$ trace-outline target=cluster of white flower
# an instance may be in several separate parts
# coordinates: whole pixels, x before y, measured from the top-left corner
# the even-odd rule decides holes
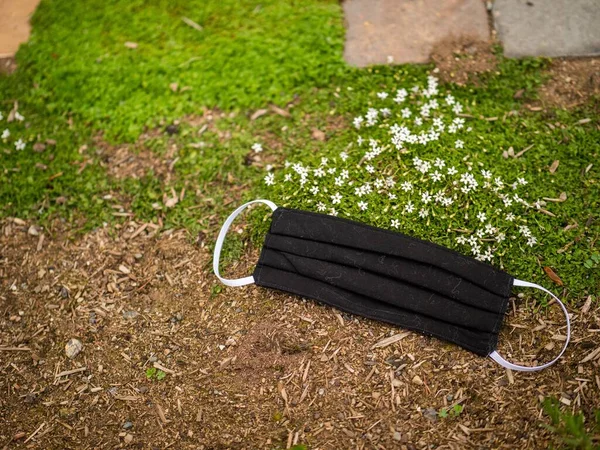
[[[25,117],[15,110],[15,111],[10,112],[6,119],[8,123],[14,120],[21,122],[25,120]],[[26,148],[26,143],[20,138],[14,142],[14,146],[16,150],[21,151]],[[0,135],[1,140],[6,143],[9,139],[11,135],[9,128],[5,128]],[[0,111],[0,122],[4,121],[4,115]]]
[[[264,180],[276,197],[279,192],[283,200],[299,207],[360,220],[405,231],[411,235],[412,227],[421,221],[426,228],[434,224],[448,232],[457,233],[456,244],[463,246],[478,260],[491,261],[497,251],[501,251],[503,245],[522,241],[525,245],[534,246],[538,241],[521,216],[526,209],[541,208],[545,203],[539,201],[529,204],[518,190],[528,183],[522,176],[510,183],[493,174],[491,170],[469,161],[469,154],[451,158],[452,163],[438,156],[445,153],[457,155],[460,149],[468,148],[470,127],[466,127],[461,105],[452,95],[440,93],[435,77],[428,77],[426,87],[415,86],[411,89],[399,88],[393,97],[386,92],[380,92],[375,95],[385,108],[369,107],[364,116],[358,116],[353,121],[354,126],[362,136],[357,136],[356,142],[336,157],[322,158],[318,166],[297,162],[286,162],[282,177],[268,172]],[[428,145],[435,141],[437,157],[426,157]],[[460,139],[452,137],[447,147],[441,142],[450,140],[445,134],[455,135],[461,133]],[[407,153],[413,153],[412,157],[402,157]]]

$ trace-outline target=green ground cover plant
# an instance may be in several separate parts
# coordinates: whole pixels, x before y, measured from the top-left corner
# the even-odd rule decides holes
[[[399,66],[356,69],[343,64],[343,18],[339,3],[331,1],[286,2],[144,1],[77,2],[43,1],[34,16],[32,39],[18,51],[18,72],[0,79],[0,214],[45,222],[58,216],[86,230],[109,221],[127,220],[113,214],[115,201],[124,202],[140,221],[161,221],[166,228],[185,227],[193,233],[214,231],[227,212],[244,199],[266,196],[281,205],[318,210],[320,203],[344,216],[433,241],[487,260],[518,276],[556,287],[543,268],[550,267],[567,289],[569,301],[590,293],[598,284],[598,274],[589,263],[597,253],[598,159],[600,137],[596,100],[574,110],[527,108],[535,101],[549,61],[536,59],[507,60],[497,48],[498,67],[468,86],[440,85],[438,104],[420,126],[413,122],[430,99],[409,91],[415,84],[424,92],[433,66]],[[132,143],[151,130],[140,146],[161,158],[173,144],[177,149],[173,175],[166,183],[151,173],[140,179],[109,177],[99,155],[99,135],[108,146]],[[446,131],[426,145],[404,142],[394,146],[392,127],[409,125],[416,135],[430,132],[435,118],[442,120]],[[326,158],[327,169],[348,170],[357,185],[343,187],[344,203],[332,204],[337,175],[326,172],[314,194],[314,173]],[[311,169],[311,178],[305,186],[284,181],[293,163]],[[267,212],[256,210],[249,231],[258,243],[267,225]],[[425,191],[433,197],[440,190],[452,203],[436,210],[421,204]],[[512,199],[516,221],[507,221],[504,195],[516,181],[520,201]],[[478,184],[477,192],[463,193],[453,185],[467,172],[472,172]],[[212,111],[214,119],[206,130],[185,118]],[[243,238],[232,236],[227,243],[231,258],[242,253]],[[364,159],[371,138],[382,151],[371,164]],[[394,188],[373,188],[378,179],[393,178]],[[504,183],[503,192],[482,188],[498,178]],[[354,191],[358,184],[373,183],[368,194],[360,196]],[[449,93],[463,109],[458,113],[444,102]],[[405,106],[393,101],[400,89],[408,90]],[[366,127],[369,108],[377,109],[377,122]],[[461,130],[446,132],[456,117],[464,121]],[[438,187],[431,176],[438,169],[447,183]],[[426,173],[421,172],[415,158],[431,165]],[[457,179],[448,178],[448,168],[456,167]],[[259,108],[268,112],[260,117],[252,117]],[[356,117],[364,118],[360,129],[355,126]],[[408,107],[412,116],[403,118],[403,108]],[[473,235],[481,242],[462,242]],[[560,163],[556,171],[549,171],[555,160]],[[178,201],[167,204],[175,192]],[[177,119],[180,125],[166,130]],[[408,181],[412,191],[401,188]],[[377,176],[365,170],[371,165]]]

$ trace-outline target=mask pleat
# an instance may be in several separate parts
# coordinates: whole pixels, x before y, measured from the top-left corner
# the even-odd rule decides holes
[[[327,284],[371,298],[405,310],[424,315],[454,325],[479,331],[491,330],[496,332],[495,327],[499,326],[497,314],[470,306],[444,296],[365,270],[290,254],[266,248],[261,258],[261,264],[278,269],[297,273],[312,280],[318,280]]]
[[[398,233],[373,227],[363,224],[321,214],[283,208],[278,208],[273,215],[270,233],[354,248],[407,259],[431,265],[451,273],[495,294],[506,297],[510,294],[513,280],[512,276],[487,264],[475,260],[443,247]]]
[[[265,247],[295,255],[340,264],[353,269],[361,269],[385,276],[416,287],[421,287],[465,304],[493,313],[501,312],[503,305],[503,297],[492,293],[449,272],[431,265],[417,262],[404,258],[387,255],[382,255],[364,250],[358,250],[348,247],[335,245],[278,235],[270,234],[265,241]]]
[[[479,355],[486,356],[496,348],[498,338],[497,333],[467,329],[434,318],[419,314],[349,291],[340,288],[293,272],[278,269],[259,264],[254,273],[257,285],[276,289],[319,301],[349,313],[388,323],[442,339],[459,345]]]

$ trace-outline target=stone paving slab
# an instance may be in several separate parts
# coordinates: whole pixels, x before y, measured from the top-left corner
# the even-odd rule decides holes
[[[5,58],[13,56],[16,52],[20,44],[27,41],[29,37],[30,30],[29,19],[40,0],[0,0],[0,58]]]
[[[361,67],[392,62],[389,57],[393,58],[393,63],[424,63],[428,61],[433,46],[440,41],[466,36],[480,40],[489,40],[489,32],[487,12],[483,0],[345,0],[343,4],[347,26],[346,42],[344,57],[349,64]]]
[[[494,0],[493,15],[498,36],[504,47],[504,54],[509,57],[544,56],[587,56],[600,55],[600,0]]]

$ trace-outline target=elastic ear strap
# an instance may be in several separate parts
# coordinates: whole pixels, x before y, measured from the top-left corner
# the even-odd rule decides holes
[[[249,206],[256,203],[263,203],[269,206],[274,212],[278,207],[271,201],[262,199],[258,199],[244,204],[239,207],[227,218],[219,232],[216,242],[213,257],[213,270],[218,279],[225,285],[235,287],[243,286],[249,284],[254,283],[254,278],[252,276],[236,279],[226,279],[220,276],[219,267],[220,255],[225,237],[231,225],[236,217]]]
[[[537,284],[515,279],[513,286],[517,286],[535,288],[539,289],[547,293],[553,297],[561,308],[565,316],[566,320],[567,330],[566,339],[562,349],[556,358],[545,364],[538,366],[531,367],[518,365],[511,363],[506,360],[495,351],[492,352],[489,356],[500,365],[511,370],[530,372],[542,370],[549,367],[558,361],[566,350],[570,340],[570,321],[567,309],[557,296],[543,287]]]

